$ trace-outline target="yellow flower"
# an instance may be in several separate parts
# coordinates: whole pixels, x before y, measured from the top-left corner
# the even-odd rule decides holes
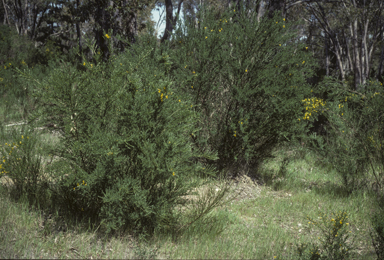
[[[285,21],[285,18],[283,18],[283,21]]]
[[[306,47],[306,51],[308,48],[309,47]]]
[[[181,102],[181,100],[178,101]]]
[[[193,86],[190,87],[193,88]]]
[[[84,66],[87,64],[84,62],[83,65]]]
[[[281,44],[278,45],[281,46]]]
[[[207,37],[206,35],[205,39],[209,38]]]
[[[247,72],[247,69],[244,71]]]
[[[173,172],[173,177],[175,174],[175,172]]]
[[[283,28],[285,28],[285,25],[283,25]]]
[[[304,61],[301,63],[304,64],[306,62]]]
[[[276,24],[278,23],[277,21]]]
[[[108,34],[104,35],[107,36],[105,37],[109,39],[110,37]]]
[[[204,27],[205,30],[207,27]]]
[[[193,74],[195,74],[195,71],[193,71]]]

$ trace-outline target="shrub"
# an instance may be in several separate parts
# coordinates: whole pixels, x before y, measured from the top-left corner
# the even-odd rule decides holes
[[[350,257],[353,250],[353,242],[348,241],[350,231],[347,230],[348,225],[349,227],[347,212],[341,212],[333,214],[329,217],[322,213],[321,212],[317,221],[307,216],[309,228],[313,226],[317,227],[320,231],[318,238],[320,245],[317,243],[303,244],[297,245],[297,253],[300,258],[299,259],[347,259]]]
[[[294,24],[287,22],[277,14],[271,19],[264,19],[258,23],[256,18],[238,10],[227,10],[219,17],[211,10],[204,9],[197,17],[205,17],[199,20],[197,29],[191,21],[180,25],[174,34],[173,39],[169,44],[173,49],[169,56],[174,65],[171,73],[174,77],[179,90],[184,92],[186,97],[191,99],[197,111],[201,112],[202,119],[198,126],[203,130],[193,137],[194,141],[202,149],[207,147],[217,152],[220,159],[216,162],[219,170],[235,163],[257,163],[269,156],[272,149],[279,142],[289,140],[304,129],[298,123],[299,116],[302,112],[301,100],[310,95],[310,88],[305,79],[311,76],[314,62],[305,44],[295,39]]]
[[[39,147],[38,142],[38,135],[30,128],[23,126],[20,130],[12,129],[11,133],[6,133],[2,128],[1,140],[10,140],[0,145],[0,154],[1,158],[0,169],[0,177],[7,176],[11,181],[12,185],[9,187],[11,192],[11,197],[17,201],[26,199],[31,206],[36,205],[45,204],[47,194],[48,183],[41,180],[39,178],[41,171],[41,157],[38,152]]]
[[[40,106],[29,120],[35,125],[44,123],[49,122],[54,123],[62,134],[59,147],[50,152],[62,159],[51,166],[51,171],[59,176],[64,174],[62,166],[65,159],[67,177],[60,180],[53,195],[53,202],[71,215],[98,221],[110,232],[122,228],[127,228],[151,234],[156,231],[174,229],[182,213],[175,212],[175,207],[187,203],[183,197],[200,184],[197,177],[202,176],[212,176],[215,172],[214,168],[197,164],[190,160],[191,157],[204,157],[214,161],[215,156],[207,152],[203,154],[192,151],[192,143],[187,134],[197,133],[195,126],[199,115],[193,111],[193,104],[180,96],[165,73],[164,67],[155,65],[149,55],[159,56],[151,47],[138,44],[123,55],[112,57],[108,63],[100,62],[101,54],[94,53],[95,64],[84,59],[85,72],[81,72],[64,62],[58,63],[50,62],[51,74],[43,81],[36,81],[34,96],[40,100]],[[33,75],[20,73],[26,78],[33,79]],[[224,189],[217,196],[222,196],[228,190]],[[209,210],[201,213],[208,214]]]
[[[28,94],[32,92],[31,85],[17,77],[17,73],[15,73],[15,69],[23,70],[29,67],[33,69],[40,80],[46,72],[44,68],[41,64],[46,63],[48,59],[55,57],[60,54],[52,51],[53,47],[51,43],[47,43],[47,48],[42,51],[41,48],[35,48],[34,43],[25,36],[19,36],[15,29],[11,29],[6,25],[0,25],[0,99],[1,97],[0,108],[2,111],[0,118],[1,121],[4,121],[26,119],[28,111],[33,110],[36,100],[30,99]],[[48,48],[52,49],[47,52]]]
[[[377,91],[378,86],[382,83],[370,81],[366,84],[364,94],[347,88],[341,83],[331,78],[326,78],[319,88],[331,93],[329,100],[325,106],[318,107],[329,123],[326,127],[327,135],[323,136],[310,135],[309,138],[311,144],[311,148],[321,156],[321,160],[330,163],[340,174],[347,192],[349,193],[358,188],[366,185],[368,180],[373,178],[376,184],[382,187],[382,183],[384,170],[384,155],[381,145],[383,138],[383,122],[379,119],[383,117],[381,106],[384,100],[382,93]],[[309,118],[310,123],[313,124],[315,118]]]
[[[381,209],[374,214],[371,219],[371,223],[372,225],[371,229],[370,234],[372,240],[372,244],[376,253],[377,257],[377,259],[384,259],[384,214],[383,209]]]

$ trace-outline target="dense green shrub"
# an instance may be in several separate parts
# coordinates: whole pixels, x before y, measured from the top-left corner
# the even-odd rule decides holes
[[[30,84],[19,78],[15,72],[15,69],[23,70],[28,68],[32,68],[39,79],[43,78],[46,71],[44,64],[47,64],[49,59],[56,59],[60,54],[55,49],[52,42],[48,42],[44,47],[35,47],[33,42],[25,36],[21,36],[17,34],[16,30],[5,25],[0,25],[0,96],[1,100],[0,105],[0,121],[5,121],[25,119],[29,110],[33,110],[36,100],[31,99],[30,94],[33,90]]]
[[[153,54],[153,47],[137,44],[132,51],[120,56],[115,56],[107,63],[100,62],[101,54],[94,54],[95,64],[84,59],[85,72],[81,72],[64,62],[50,63],[51,73],[44,81],[36,81],[34,96],[40,100],[39,107],[29,119],[35,126],[47,123],[54,123],[61,134],[60,145],[50,153],[62,159],[52,165],[50,169],[58,177],[62,177],[54,191],[53,202],[73,216],[85,217],[102,222],[108,232],[122,228],[128,228],[150,233],[177,226],[180,215],[174,208],[187,202],[181,197],[188,194],[201,183],[196,177],[215,175],[215,169],[192,162],[191,157],[205,157],[213,161],[216,157],[209,152],[202,154],[191,150],[192,144],[188,135],[198,131],[195,126],[199,116],[193,109],[193,103],[181,97],[164,74],[166,64],[157,66],[147,57],[152,54],[157,58],[158,53]],[[216,196],[222,196],[228,189],[223,189]],[[32,75],[20,73],[25,77],[33,79]],[[201,214],[209,214],[208,209]],[[166,59],[162,55],[159,60]],[[212,207],[211,203],[206,208]]]
[[[371,218],[372,227],[370,233],[371,238],[372,240],[372,244],[373,246],[378,259],[384,259],[384,212],[383,208],[380,208]]]
[[[248,17],[246,13],[231,9],[226,11],[219,19],[211,10],[204,10],[204,19],[199,20],[198,28],[191,22],[187,22],[176,31],[170,44],[174,50],[169,54],[175,68],[171,71],[177,83],[177,88],[193,101],[196,111],[203,113],[199,126],[204,130],[193,137],[196,144],[203,149],[208,147],[219,153],[217,164],[220,170],[240,159],[238,163],[249,162],[259,162],[264,158],[269,157],[271,149],[279,142],[290,139],[303,130],[298,120],[302,112],[301,100],[311,96],[311,90],[305,79],[311,76],[314,62],[305,44],[295,39],[296,35],[292,29],[294,24],[287,22],[278,14],[272,19],[264,19],[259,23],[254,16]]]
[[[327,135],[323,136],[310,135],[308,138],[312,144],[311,149],[315,150],[321,157],[321,160],[329,162],[340,174],[342,178],[344,186],[349,193],[358,188],[366,185],[368,181],[373,179],[379,187],[383,187],[384,160],[382,144],[383,140],[383,124],[382,120],[383,114],[381,107],[384,101],[382,92],[378,91],[381,82],[370,81],[366,84],[364,93],[357,92],[349,89],[341,83],[331,78],[326,78],[319,87],[323,91],[329,91],[329,100],[326,104],[318,105],[316,115],[320,113],[326,117],[329,123],[326,127]],[[313,101],[309,104],[303,104],[308,107],[316,107]],[[315,116],[306,120],[313,123]]]
[[[1,128],[1,140],[9,140],[4,143],[0,144],[0,154],[1,158],[0,167],[0,177],[6,176],[10,179],[12,184],[8,188],[8,192],[10,192],[12,198],[16,200],[16,201],[25,200],[31,205],[44,205],[48,190],[47,182],[42,181],[39,177],[41,172],[41,157],[38,152],[40,146],[38,143],[38,134],[26,126],[22,126],[20,130],[12,129],[12,131],[7,131],[3,128]]]

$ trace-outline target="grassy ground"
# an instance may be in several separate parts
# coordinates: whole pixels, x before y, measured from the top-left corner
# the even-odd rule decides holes
[[[308,224],[307,216],[316,219],[323,213],[328,215],[333,212],[347,211],[351,234],[356,237],[354,242],[355,254],[354,259],[376,259],[369,234],[369,217],[376,206],[374,194],[363,189],[347,196],[339,177],[329,164],[319,163],[315,155],[309,152],[301,151],[301,146],[292,145],[278,148],[274,153],[275,157],[265,162],[256,170],[258,182],[252,181],[250,177],[244,176],[233,182],[233,192],[242,191],[238,199],[225,206],[215,210],[214,214],[225,220],[225,230],[216,237],[212,231],[195,228],[176,241],[167,235],[156,236],[146,243],[140,243],[127,233],[107,237],[95,227],[82,223],[69,222],[60,217],[59,213],[45,213],[14,202],[7,195],[4,184],[0,186],[0,258],[131,258],[210,259],[214,258],[237,259],[241,258],[254,259],[298,259],[293,255],[296,242],[314,242],[318,240],[320,230]],[[45,132],[41,137],[42,147],[55,144],[58,137]],[[44,154],[43,167],[50,161],[49,155]],[[5,184],[5,176],[0,179]],[[7,141],[0,139],[0,144]]]

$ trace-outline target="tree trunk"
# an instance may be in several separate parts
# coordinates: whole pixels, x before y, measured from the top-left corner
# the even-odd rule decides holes
[[[328,34],[324,29],[325,39],[325,62],[326,72],[326,76],[329,76],[329,39]]]
[[[98,27],[95,31],[95,36],[96,42],[103,55],[103,61],[106,62],[109,58],[110,55],[107,43],[104,37],[104,32],[107,33],[110,28],[110,20],[109,11],[105,11],[106,7],[104,3],[105,2],[99,2],[99,4],[97,7],[96,17],[95,17],[98,24],[99,29]]]
[[[358,42],[357,35],[357,19],[356,19],[350,24],[350,28],[352,37],[354,53],[354,77],[355,91],[358,91],[358,87],[361,83],[361,69],[360,64],[361,66],[360,58]]]
[[[383,46],[381,51],[381,55],[378,67],[377,75],[377,79],[382,82],[383,80],[383,70],[384,54],[384,46]]]
[[[81,58],[82,53],[81,36],[80,25],[80,21],[77,21],[76,24],[76,29],[78,41],[79,51],[79,61],[81,62],[82,56]],[[76,0],[76,5],[77,9],[76,11],[77,19],[81,18],[80,17],[79,9],[80,3],[79,5],[79,0]]]
[[[266,10],[265,8],[266,4],[265,0],[261,0],[258,6],[257,11],[258,9],[257,14],[257,20],[259,23],[261,19],[264,15]]]
[[[23,17],[23,35],[28,35],[28,15],[29,11],[28,4],[28,0],[25,0],[24,14]]]
[[[5,0],[3,0],[3,5],[5,12],[5,18],[7,21],[9,26],[11,26],[11,25],[9,21],[8,13],[6,7]]]
[[[176,24],[176,20],[179,15],[181,9],[181,5],[183,2],[183,0],[179,0],[178,8],[177,13],[177,15],[174,19],[173,16],[173,9],[172,0],[165,0],[166,16],[166,26],[163,37],[162,36],[161,42],[165,42],[164,41],[169,39],[173,31],[174,27]]]

